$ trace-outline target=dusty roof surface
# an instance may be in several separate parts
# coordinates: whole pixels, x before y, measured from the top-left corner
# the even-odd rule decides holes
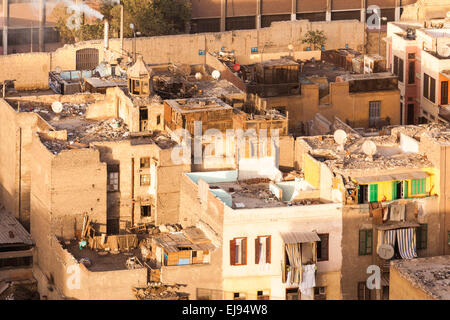
[[[215,247],[202,231],[199,228],[194,227],[190,228],[184,229],[179,232],[162,233],[154,237],[155,242],[168,252],[177,252],[181,250],[179,247],[189,247],[193,250],[214,250]]]
[[[210,111],[226,110],[230,110],[233,108],[221,100],[217,98],[209,97],[211,98],[199,98],[183,99],[169,100],[165,100],[166,103],[174,109],[181,113],[188,113]]]
[[[401,276],[411,282],[413,286],[421,289],[434,298],[441,300],[450,300],[450,255],[445,256],[440,256],[414,259],[410,260],[395,260],[391,262],[391,265],[397,269]]]
[[[142,134],[137,137],[135,133],[130,133],[127,126],[121,118],[103,120],[99,121],[95,120],[86,120],[85,114],[89,104],[85,103],[79,104],[63,103],[63,111],[58,114],[54,113],[50,105],[42,103],[28,102],[21,102],[21,112],[33,112],[38,114],[56,130],[67,130],[67,141],[50,139],[46,139],[41,136],[41,140],[48,149],[55,154],[67,149],[82,147],[87,147],[90,143],[97,142],[132,140],[140,139],[139,144],[147,144],[156,143],[161,149],[169,148],[176,144],[168,135],[156,131],[145,134],[145,138]]]
[[[350,169],[360,169],[381,168],[388,169],[401,167],[402,168],[418,168],[432,166],[432,164],[425,155],[412,153],[403,153],[399,147],[397,137],[393,135],[379,136],[367,138],[362,138],[352,134],[348,134],[346,142],[344,146],[344,151],[338,151],[338,145],[335,141],[333,135],[306,137],[302,137],[302,140],[306,142],[310,149],[310,154],[315,158],[323,162],[335,171]],[[363,151],[362,148],[363,143],[368,140],[373,141],[377,146],[377,152],[370,161],[368,157]]]
[[[31,236],[13,215],[4,210],[0,210],[0,245],[5,244],[25,244],[32,245],[33,243]]]
[[[311,76],[318,77],[326,77],[329,82],[335,82],[336,77],[347,74],[350,72],[345,70],[345,69],[330,63],[323,61],[306,61],[300,69],[299,76],[303,81],[307,81],[306,78]]]

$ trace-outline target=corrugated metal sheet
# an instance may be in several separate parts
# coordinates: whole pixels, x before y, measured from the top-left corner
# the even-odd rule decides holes
[[[320,239],[316,232],[285,232],[280,234],[285,244],[302,243],[307,243],[311,242],[320,241]]]
[[[25,244],[32,245],[33,241],[29,233],[25,229],[13,215],[4,211],[0,213],[0,244]]]
[[[164,249],[164,250],[169,253],[181,251],[177,247],[190,247],[194,250],[212,250],[216,248],[211,242],[204,234],[200,229],[196,228],[191,228],[180,232],[166,233],[155,237],[154,239],[158,245]],[[186,233],[190,234],[200,241],[191,241]]]
[[[357,177],[353,178],[360,184],[365,183],[377,182],[386,181],[397,181],[409,179],[421,179],[429,177],[427,176],[429,175],[425,172],[421,171],[414,171],[414,172],[395,174],[389,175],[373,176],[361,177]]]

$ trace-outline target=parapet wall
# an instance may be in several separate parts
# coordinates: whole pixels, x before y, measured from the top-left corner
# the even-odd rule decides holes
[[[272,23],[271,27],[261,29],[230,31],[218,33],[189,34],[166,36],[137,38],[136,43],[137,53],[142,55],[147,64],[172,62],[173,63],[206,64],[206,55],[200,54],[199,49],[207,52],[220,51],[223,46],[227,50],[234,50],[236,55],[242,57],[251,55],[252,48],[258,48],[258,53],[263,54],[278,52],[286,52],[289,44],[294,46],[294,51],[306,50],[307,44],[301,43],[307,30],[323,30],[327,38],[326,49],[333,49],[342,48],[346,46],[362,51],[365,43],[365,24],[355,20],[324,22],[310,22],[306,20],[299,21],[288,21]],[[0,81],[7,80],[16,80],[16,88],[21,90],[48,89],[48,73],[59,67],[63,70],[76,70],[76,50],[87,48],[95,48],[99,50],[99,61],[103,60],[105,56],[102,40],[95,40],[68,45],[49,53],[31,53],[0,56]],[[120,39],[109,39],[110,50],[107,56],[111,58],[120,56]],[[124,51],[132,53],[132,39],[124,39]]]

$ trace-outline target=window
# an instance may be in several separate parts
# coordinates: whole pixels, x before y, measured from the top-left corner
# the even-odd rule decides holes
[[[370,185],[369,186],[369,202],[377,202],[378,200],[378,185],[376,184],[372,184]]]
[[[241,293],[237,292],[233,294],[234,298],[234,300],[246,300],[246,295],[245,293]]]
[[[150,157],[143,157],[145,158],[140,158],[140,167],[141,169],[146,168],[150,168]]]
[[[271,237],[269,236],[258,236],[255,240],[255,264],[258,264],[271,263]]]
[[[447,105],[448,103],[448,81],[442,81],[441,84],[441,104],[443,105]]]
[[[140,177],[140,185],[143,186],[149,186],[150,184],[150,174],[141,174]]]
[[[151,206],[149,205],[144,205],[142,206],[141,207],[141,217],[150,217],[151,215]]]
[[[314,300],[326,300],[326,287],[315,287],[314,290]]]
[[[370,255],[372,254],[373,230],[369,229],[365,230],[359,230],[359,255]]]
[[[427,224],[420,224],[419,228],[417,228],[417,232],[416,247],[418,249],[426,249],[427,247]]]
[[[157,118],[156,122],[158,126],[159,124],[160,126],[161,120],[161,115],[158,115]]]
[[[408,59],[415,59],[415,53],[408,53]]]
[[[435,97],[436,83],[435,79],[424,73],[423,86],[423,96],[429,100],[434,103],[435,101]]]
[[[0,259],[0,269],[2,268],[19,267],[23,267],[32,266],[33,262],[33,258],[32,256],[28,256],[26,257],[4,258]]]
[[[257,300],[270,300],[270,298],[269,291],[267,290],[263,290],[265,291],[257,291]]]
[[[108,184],[107,188],[108,192],[114,192],[119,191],[119,165],[108,165],[107,169],[108,171],[108,179],[107,184]]]
[[[371,300],[371,292],[366,286],[366,282],[358,282],[358,300]]]
[[[415,63],[416,62],[413,61],[409,62],[408,77],[408,84],[414,84],[415,82]]]
[[[450,245],[450,231],[448,231],[448,245]]]
[[[329,234],[318,234],[319,237],[321,241],[318,241],[317,244],[317,261],[328,261],[329,257]]]
[[[376,125],[380,118],[380,112],[381,102],[379,101],[371,101],[373,102],[369,102],[369,126],[372,127],[376,126]]]
[[[412,179],[411,182],[411,194],[414,195],[422,194],[426,193],[426,180],[425,178],[423,179]]]
[[[232,240],[230,240],[230,265],[246,265],[247,263],[247,259],[246,255],[247,249],[247,238],[235,238]]]
[[[403,59],[398,58],[399,62],[398,79],[399,82],[403,82],[404,80],[404,63]]]
[[[368,185],[358,185],[358,202],[359,204],[363,204],[368,202]]]
[[[394,55],[393,71],[393,75],[394,74],[398,76],[398,67],[399,59],[398,57]]]
[[[287,289],[286,290],[286,300],[300,300],[300,296],[299,289],[297,288],[289,288]]]

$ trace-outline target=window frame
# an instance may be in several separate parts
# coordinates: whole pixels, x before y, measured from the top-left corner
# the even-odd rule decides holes
[[[418,250],[422,250],[427,249],[428,228],[428,224],[420,224],[420,225],[416,230],[416,249]]]
[[[259,265],[260,255],[260,250],[259,252],[260,246],[260,239],[262,238],[266,238],[266,253],[265,251],[266,257],[266,263],[270,264],[271,262],[271,236],[269,235],[265,235],[261,236],[257,236],[255,239],[255,264]]]
[[[329,261],[329,233],[325,233],[323,234],[318,234],[318,235],[321,240],[322,241],[317,241],[317,260],[318,262],[323,261]],[[322,244],[324,240],[325,238],[327,243],[326,248],[326,258],[322,257],[322,255],[324,248],[322,248]],[[319,260],[319,245],[320,246],[320,250],[321,256]]]
[[[233,266],[240,266],[247,265],[247,237],[237,237],[230,240],[230,265]],[[238,239],[242,240],[241,243],[241,263],[236,263],[236,240],[240,240]]]
[[[107,165],[107,192],[120,192],[120,166],[118,165]],[[110,177],[113,175],[118,175],[115,177]],[[116,184],[112,181],[116,181],[117,180]]]
[[[360,229],[359,231],[358,254],[359,256],[363,256],[372,255],[373,251],[373,229]],[[370,237],[370,241],[368,240]]]

